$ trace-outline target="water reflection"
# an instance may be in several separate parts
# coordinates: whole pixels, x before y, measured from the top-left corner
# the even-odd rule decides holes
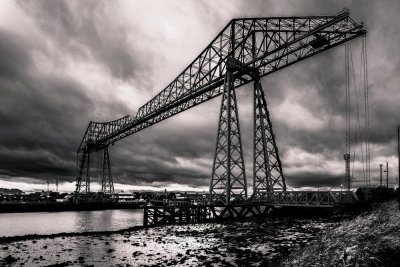
[[[0,214],[0,236],[17,236],[31,234],[52,234],[66,232],[106,231],[125,229],[133,226],[142,225],[143,219],[143,210],[103,210],[101,211],[79,211],[57,212],[22,213],[6,213]]]

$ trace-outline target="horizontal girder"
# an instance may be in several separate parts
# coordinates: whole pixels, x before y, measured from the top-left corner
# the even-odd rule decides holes
[[[280,192],[266,192],[262,194],[262,197],[253,201],[255,203],[262,203],[266,202],[276,207],[281,206],[306,207],[333,207],[334,205],[354,203],[360,200],[354,192],[350,191],[282,191]]]
[[[152,125],[222,94],[223,90],[224,76],[230,66],[234,71],[234,87],[236,88],[336,46],[360,36],[365,35],[366,31],[361,24],[356,22],[349,17],[349,12],[346,10],[333,16],[259,18],[249,18],[233,19],[229,23],[185,70],[178,75],[166,88],[139,109],[136,116],[126,116],[115,121],[102,123],[96,122],[91,122],[81,143],[78,150],[89,152],[107,147],[115,142]]]

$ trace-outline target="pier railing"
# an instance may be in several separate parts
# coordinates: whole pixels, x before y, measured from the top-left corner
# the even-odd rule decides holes
[[[347,204],[356,202],[359,200],[355,193],[351,191],[281,191],[279,192],[267,192],[261,195],[260,194],[258,198],[250,200],[253,202],[265,202],[273,206],[284,206],[307,207],[333,207],[336,205]]]
[[[228,205],[223,204],[219,202],[211,202],[205,199],[181,200],[172,199],[168,200],[152,200],[147,202],[144,209],[144,226],[148,226],[164,224],[205,222],[219,219],[251,217],[268,214],[273,207],[283,207],[287,206],[291,207],[310,208],[332,208],[346,204],[357,202],[358,199],[354,192],[348,191],[282,191],[278,192],[266,192],[263,194],[257,194],[257,198],[250,198],[244,201],[243,200],[233,201]]]

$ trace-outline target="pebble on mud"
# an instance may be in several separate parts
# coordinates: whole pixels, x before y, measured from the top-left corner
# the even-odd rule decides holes
[[[10,255],[7,256],[2,259],[8,264],[10,264],[17,261],[18,259]]]

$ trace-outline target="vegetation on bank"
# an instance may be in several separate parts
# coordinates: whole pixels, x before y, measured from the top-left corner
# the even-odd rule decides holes
[[[344,221],[336,228],[323,234],[317,241],[290,255],[282,265],[285,266],[399,266],[400,260],[400,216],[399,203],[395,200],[391,200],[385,202],[373,204],[371,209],[348,221]]]

